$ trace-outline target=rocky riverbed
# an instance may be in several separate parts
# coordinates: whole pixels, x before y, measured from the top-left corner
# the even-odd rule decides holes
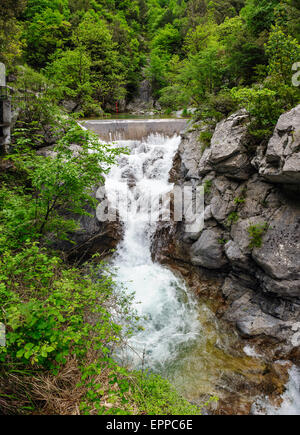
[[[258,398],[265,397],[274,405],[280,405],[292,364],[300,365],[300,204],[299,200],[300,148],[300,106],[281,116],[269,142],[254,149],[247,131],[249,120],[247,112],[242,110],[217,124],[209,147],[204,147],[199,138],[201,131],[206,131],[206,125],[191,126],[184,132],[170,172],[170,182],[179,185],[205,186],[205,226],[197,233],[186,233],[185,223],[160,222],[151,239],[152,260],[170,268],[184,280],[197,296],[201,307],[200,316],[207,338],[189,350],[189,359],[183,358],[176,368],[173,382],[191,401],[206,400],[208,393],[217,395],[221,400],[211,412],[222,414],[249,414]],[[77,248],[70,255],[86,258],[96,252],[108,253],[110,247],[116,247],[123,235],[122,226],[119,222],[110,224],[101,224],[94,219],[84,218],[81,232],[76,235]],[[192,373],[198,373],[197,382],[194,375],[189,380],[187,366]]]
[[[293,361],[296,365],[300,364],[300,206],[299,198],[300,150],[300,105],[289,112],[282,115],[268,144],[260,147],[253,153],[247,130],[249,119],[246,111],[239,111],[217,125],[210,144],[204,151],[199,140],[200,130],[205,131],[206,126],[191,128],[183,134],[178,152],[174,159],[171,177],[175,185],[205,185],[205,225],[203,230],[191,235],[185,231],[185,223],[160,223],[153,239],[152,254],[154,259],[168,265],[183,275],[200,298],[210,302],[218,318],[233,326],[245,344],[249,343],[261,360],[272,366],[278,376],[273,377],[274,392],[285,376],[289,363],[284,367],[279,360]],[[258,234],[258,239],[251,242],[252,234]],[[252,396],[250,386],[248,398]]]

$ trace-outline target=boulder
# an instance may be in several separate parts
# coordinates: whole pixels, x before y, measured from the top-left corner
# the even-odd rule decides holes
[[[206,149],[201,158],[199,165],[199,171],[200,175],[204,175],[213,169],[218,173],[227,175],[238,180],[247,180],[253,172],[251,161],[246,149],[248,135],[247,128],[249,117],[247,111],[243,109],[217,124],[215,131],[212,138],[210,148]]]
[[[265,293],[271,294],[281,298],[288,299],[288,298],[292,299],[296,299],[300,301],[300,279],[292,280],[278,280],[274,279],[267,275],[261,277],[262,288]]]
[[[223,251],[223,247],[220,243],[221,234],[218,232],[210,229],[204,231],[198,241],[193,244],[190,251],[191,255],[191,261],[193,265],[200,266],[204,267],[208,269],[218,269],[224,267],[227,263],[226,257],[224,255]]]
[[[271,184],[264,182],[256,175],[255,175],[237,192],[236,196],[239,198],[243,197],[245,201],[240,209],[240,213],[241,218],[247,218],[260,215],[263,215],[267,213],[267,208],[277,208],[281,207],[279,202],[271,204],[271,207],[268,200],[268,197],[271,192],[273,187]]]
[[[201,157],[199,163],[198,167],[198,171],[201,176],[203,176],[207,174],[214,169],[210,162],[211,150],[208,148],[206,148]]]
[[[257,217],[253,217],[245,219],[239,219],[238,222],[233,224],[231,228],[231,236],[233,240],[239,248],[244,254],[248,254],[252,251],[249,247],[250,243],[249,233],[248,230],[250,226],[255,225],[261,225],[265,223],[258,215]]]
[[[66,111],[70,113],[75,112],[78,108],[79,104],[78,101],[72,100],[68,99],[70,100],[64,100],[62,103],[62,105]]]
[[[230,158],[215,165],[214,168],[218,173],[223,174],[228,174],[232,178],[239,180],[247,180],[254,171],[253,170],[250,159],[246,152],[241,153],[236,155]]]
[[[226,312],[224,317],[229,321],[235,323],[242,336],[249,337],[253,337],[263,335],[273,336],[282,338],[281,331],[282,321],[268,314],[265,314],[257,304],[252,299],[254,295],[250,292],[244,294],[233,302],[231,306]]]
[[[188,137],[184,136],[181,143],[179,147],[179,152],[181,156],[182,165],[182,169],[185,179],[186,180],[195,179],[199,179],[199,163],[201,159],[201,147],[199,141],[198,142],[199,131],[190,133]]]
[[[278,280],[300,280],[300,209],[296,207],[295,208],[289,207],[282,207],[275,215],[270,223],[270,227],[263,239],[263,243],[261,248],[255,248],[252,253],[253,260],[271,277]]]
[[[300,105],[288,112],[281,115],[277,124],[273,135],[269,141],[265,155],[259,162],[259,173],[266,179],[272,182],[287,184],[298,184],[300,181]]]
[[[145,79],[139,84],[139,87],[137,95],[132,101],[127,104],[126,111],[130,112],[143,113],[148,110],[152,110],[154,106],[154,101],[152,97],[152,86],[149,80]]]
[[[211,149],[210,162],[214,165],[231,158],[245,151],[244,145],[245,145],[247,137],[247,126],[249,118],[248,113],[244,110],[240,110],[240,111],[232,115],[228,118],[220,122],[217,126],[211,141]]]
[[[246,266],[248,263],[248,257],[244,254],[243,253],[239,247],[238,244],[231,240],[231,241],[227,242],[225,246],[225,253],[228,259],[232,265],[241,266],[239,267]]]
[[[221,223],[225,221],[231,213],[235,211],[236,207],[233,200],[233,195],[232,191],[228,190],[222,195],[217,195],[212,198],[211,203],[211,213],[215,220]]]

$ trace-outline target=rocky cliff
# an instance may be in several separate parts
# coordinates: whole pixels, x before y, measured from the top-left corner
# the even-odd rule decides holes
[[[269,143],[253,149],[253,144],[247,128],[249,121],[247,112],[242,110],[217,124],[209,147],[202,147],[199,138],[200,130],[205,130],[206,126],[191,128],[184,134],[171,173],[172,181],[180,185],[189,184],[205,186],[205,228],[198,234],[186,234],[184,223],[160,224],[153,239],[153,258],[181,270],[188,269],[193,272],[189,276],[195,288],[201,280],[215,280],[217,284],[210,288],[223,302],[221,313],[223,318],[234,324],[243,337],[270,339],[275,357],[289,357],[295,361],[300,361],[300,202],[299,194],[300,180],[300,105],[280,117]],[[206,297],[210,295],[206,287]]]

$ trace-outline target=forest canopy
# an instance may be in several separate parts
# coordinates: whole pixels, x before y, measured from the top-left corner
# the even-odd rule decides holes
[[[300,6],[296,0],[122,0],[3,0],[0,7],[0,60],[5,62],[12,72],[16,65],[25,63],[54,83],[55,94],[57,101],[71,100],[87,114],[92,113],[97,106],[109,111],[114,110],[116,102],[128,102],[137,94],[140,82],[145,79],[150,81],[154,98],[164,110],[173,110],[190,106],[199,107],[205,102],[210,102],[219,94],[226,96],[221,112],[233,106],[228,102],[233,96],[227,91],[233,88],[266,87],[278,95],[283,111],[296,102],[295,89],[290,89],[293,63],[300,59]]]

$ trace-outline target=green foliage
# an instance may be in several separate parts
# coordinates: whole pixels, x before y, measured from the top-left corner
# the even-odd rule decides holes
[[[245,21],[250,32],[257,36],[264,31],[268,31],[275,22],[275,10],[276,6],[280,3],[280,0],[246,0],[246,4],[241,14]]]
[[[269,224],[265,223],[264,224],[256,225],[251,225],[248,229],[249,238],[250,242],[249,246],[251,249],[256,248],[261,248],[262,244],[262,240],[263,236],[269,228]]]
[[[204,152],[206,148],[210,147],[211,141],[213,134],[212,132],[208,131],[202,131],[200,134],[198,139],[202,145],[201,150],[203,152]]]
[[[174,388],[165,380],[154,374],[148,373],[136,373],[135,381],[132,385],[133,392],[133,396],[140,410],[147,415],[169,415],[173,414],[178,415],[197,415],[201,414],[201,409],[199,407],[190,404],[178,394]]]
[[[266,53],[269,58],[269,62],[268,71],[275,83],[279,85],[280,84],[291,86],[292,65],[300,60],[300,46],[296,39],[289,35],[286,35],[281,28],[277,26],[272,28],[268,42],[266,45]]]
[[[283,109],[278,104],[278,97],[275,91],[267,88],[257,87],[251,88],[236,88],[232,89],[232,96],[240,105],[242,107],[246,108],[250,115],[251,122],[249,127],[249,131],[252,135],[260,140],[270,137],[279,117],[283,113]]]
[[[201,415],[201,408],[192,405],[179,395],[169,382],[158,375],[146,372],[129,372],[124,368],[119,367],[109,358],[109,380],[110,390],[103,389],[103,385],[94,380],[103,370],[103,366],[99,363],[94,363],[84,368],[81,386],[88,382],[89,391],[81,404],[81,410],[82,414],[86,415],[90,414],[91,410],[96,410],[97,415],[128,415],[132,414],[161,415]],[[111,404],[109,408],[103,404],[102,396],[106,394],[106,400]],[[218,398],[213,398],[208,402],[216,401]]]
[[[112,40],[112,36],[105,21],[100,19],[94,14],[87,12],[73,35],[73,39],[84,51],[88,53],[91,59],[92,83],[95,89],[94,94],[95,98],[102,103],[119,100],[125,97],[126,92],[124,88],[125,83],[125,79],[123,71],[123,66],[119,59],[117,48],[117,44]]]
[[[52,1],[44,0],[29,0],[23,16],[24,27],[23,31],[24,51],[25,57],[29,65],[38,69],[45,68],[48,76],[55,85],[57,94],[62,98],[72,99],[78,105],[83,105],[83,109],[88,115],[96,106],[90,97],[103,105],[114,105],[116,100],[122,100],[127,93],[131,95],[135,90],[141,78],[141,68],[145,62],[145,44],[141,35],[145,17],[145,6],[142,1],[124,2],[117,4],[108,0],[101,1],[59,0]]]
[[[49,61],[49,59],[55,52],[58,49],[64,48],[67,41],[70,36],[71,25],[62,13],[57,9],[44,8],[40,13],[36,13],[32,19],[25,24],[24,37],[26,41],[26,59],[30,66],[41,69],[46,66]]]
[[[236,205],[244,204],[246,200],[245,198],[236,197],[234,200],[234,201]]]
[[[25,6],[25,0],[1,0],[0,9],[0,62],[5,63],[8,69],[14,66],[21,56],[22,52],[22,44],[20,39],[22,31],[22,24],[17,20],[18,16]]]
[[[154,95],[164,109],[178,110],[191,105],[203,108],[207,104],[207,112],[212,111],[212,99],[217,98],[214,118],[225,117],[235,106],[230,102],[228,90],[234,87],[250,87],[254,83],[261,82],[271,75],[271,80],[266,87],[277,92],[280,109],[285,110],[299,101],[298,92],[290,86],[291,64],[300,57],[296,43],[300,39],[299,22],[300,10],[296,0],[183,0],[179,1],[147,0],[117,2],[109,0],[29,0],[21,21],[10,6],[11,21],[6,31],[0,39],[3,43],[1,52],[7,52],[6,62],[11,62],[22,53],[29,64],[38,69],[45,68],[46,75],[54,85],[53,94],[59,101],[71,99],[76,110],[80,107],[86,115],[100,114],[99,107],[110,111],[114,110],[116,101],[129,100],[136,95],[139,83],[146,77],[151,81]],[[259,138],[266,138],[271,124],[268,120],[267,126],[256,124],[255,129]],[[17,11],[22,11],[23,3],[19,0]],[[286,87],[280,92],[283,82]]]
[[[113,294],[114,288],[112,279],[107,272],[95,282],[87,275],[82,275],[75,269],[63,270],[60,259],[56,257],[49,257],[45,250],[39,248],[37,244],[26,243],[24,249],[16,255],[6,249],[0,263],[1,276],[0,295],[2,309],[0,321],[6,325],[6,348],[0,348],[0,359],[3,364],[20,362],[24,365],[36,365],[54,369],[66,362],[66,357],[72,354],[83,357],[91,345],[104,355],[108,352],[107,346],[116,341],[120,333],[120,327],[113,322],[111,314],[104,308],[106,303]],[[86,315],[87,311],[95,321],[88,321]]]
[[[91,197],[92,187],[103,180],[103,176],[108,172],[110,167],[115,161],[115,157],[125,150],[113,148],[108,145],[100,144],[97,136],[83,130],[75,123],[71,124],[67,132],[59,141],[54,150],[54,155],[50,157],[39,156],[28,147],[28,140],[22,136],[17,138],[15,152],[8,157],[19,171],[25,173],[30,186],[29,192],[35,199],[30,205],[30,196],[19,193],[11,200],[5,189],[1,192],[2,206],[2,211],[0,211],[0,218],[7,221],[6,225],[9,232],[13,232],[15,227],[18,232],[18,237],[22,240],[27,237],[31,238],[51,232],[62,238],[66,238],[69,231],[75,228],[75,221],[66,218],[64,214],[86,215],[86,206],[96,204],[96,200]],[[18,210],[16,215],[12,212],[18,203]],[[75,149],[69,145],[77,144]]]
[[[239,216],[238,212],[233,212],[231,213],[230,213],[227,219],[227,226],[229,227],[235,223],[239,220]]]
[[[298,0],[284,0],[282,3],[282,7],[281,11],[282,13],[282,10],[285,15],[284,23],[287,28],[287,30],[288,34],[293,36],[293,37],[297,39],[298,43],[300,43],[300,5]]]
[[[58,107],[56,97],[52,83],[42,74],[25,65],[17,67],[16,72],[16,79],[14,83],[15,91],[12,98],[13,105],[19,109],[19,114],[17,124],[21,137],[26,138],[37,146],[47,145],[44,142],[44,136],[54,135],[59,130],[63,129],[63,124],[61,115],[61,111]]]
[[[42,13],[45,9],[49,9],[53,11],[57,11],[57,10],[61,13],[65,15],[69,14],[68,4],[68,0],[27,0],[26,7],[24,14],[27,19],[31,19],[35,17],[36,14],[38,14]]]
[[[83,47],[79,47],[74,50],[63,51],[46,69],[46,74],[56,85],[53,90],[56,94],[57,100],[71,99],[76,101],[81,106],[90,101],[94,90],[91,80],[91,68],[92,62],[90,56],[85,51]]]
[[[179,46],[180,46],[181,40],[179,31],[170,24],[166,24],[164,28],[158,29],[155,35],[151,42],[152,49],[158,49],[164,52],[170,52],[175,54]]]
[[[209,195],[211,192],[211,188],[213,183],[212,180],[205,180],[204,185],[204,193],[205,195]]]

